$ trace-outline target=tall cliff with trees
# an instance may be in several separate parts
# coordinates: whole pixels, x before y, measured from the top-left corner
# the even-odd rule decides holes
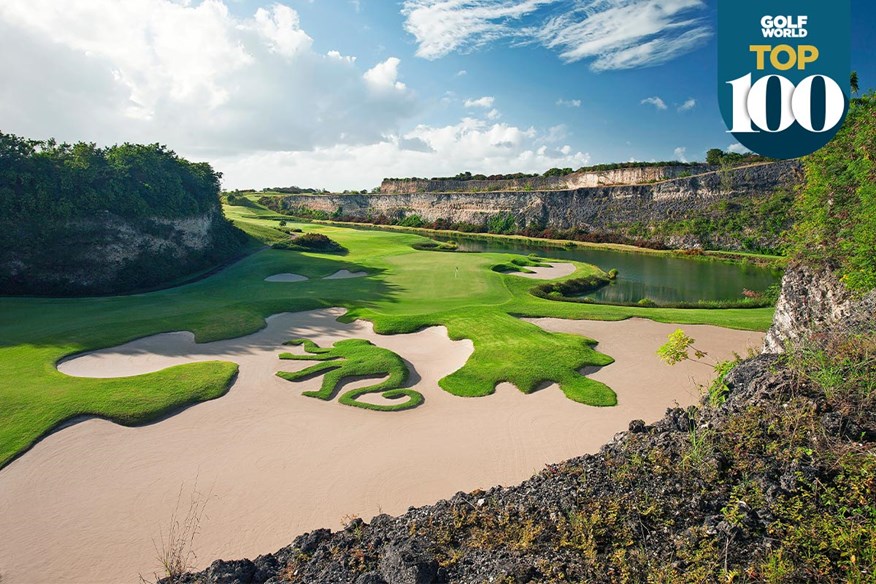
[[[163,146],[126,144],[103,148],[90,143],[58,144],[54,140],[35,141],[0,132],[0,294],[65,295],[116,293],[155,287],[206,270],[242,253],[246,237],[222,216],[219,201],[220,176],[209,164],[189,162]]]

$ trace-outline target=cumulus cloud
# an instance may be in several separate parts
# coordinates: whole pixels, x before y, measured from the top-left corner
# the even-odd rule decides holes
[[[663,99],[657,96],[652,96],[654,97],[649,97],[642,100],[641,104],[653,105],[657,110],[666,110],[667,106]]]
[[[674,150],[675,161],[676,160],[683,162],[687,162],[686,155],[686,147],[677,147]]]
[[[367,68],[333,50],[324,55],[313,51],[312,38],[303,30],[297,12],[282,4],[256,10],[250,17],[235,17],[221,0],[205,0],[199,3],[168,0],[66,0],[4,0],[0,5],[0,52],[17,58],[0,60],[0,116],[7,131],[35,137],[55,137],[66,140],[163,142],[188,155],[200,156],[257,150],[309,149],[339,143],[358,144],[378,141],[416,111],[417,103],[399,80],[400,61],[393,57]]]
[[[311,152],[262,152],[220,160],[220,165],[232,179],[225,182],[228,188],[260,187],[292,184],[307,185],[332,189],[372,187],[378,185],[382,178],[390,176],[428,176],[453,175],[464,169],[491,174],[509,172],[541,172],[550,167],[579,167],[589,163],[591,156],[555,139],[565,134],[561,126],[542,133],[535,129],[471,118],[465,118],[454,124],[443,126],[419,125],[403,135],[388,135],[377,143],[365,145],[337,145],[315,149]]]
[[[556,105],[558,106],[574,108],[579,108],[583,102],[578,99],[574,99],[566,100],[561,98],[556,101]]]
[[[732,143],[727,147],[727,151],[734,153],[741,154],[745,154],[751,151],[740,143]]]
[[[491,96],[485,96],[480,98],[474,99],[466,99],[463,105],[467,108],[492,108],[495,102],[495,98]]]
[[[691,110],[695,108],[697,104],[697,100],[693,98],[689,98],[680,106],[677,109],[678,112],[683,112]]]
[[[390,57],[385,61],[376,65],[367,71],[363,76],[365,80],[378,89],[392,89],[403,92],[406,88],[405,84],[397,81],[398,75],[398,67],[401,60],[395,57]]]
[[[703,0],[405,0],[401,12],[406,18],[404,27],[418,42],[417,56],[435,60],[453,52],[467,52],[502,39],[519,44],[536,43],[555,51],[565,63],[589,59],[591,69],[598,71],[636,68],[661,64],[701,46],[713,33],[702,15],[707,7]]]

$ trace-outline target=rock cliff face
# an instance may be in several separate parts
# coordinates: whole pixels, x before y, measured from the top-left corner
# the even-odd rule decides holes
[[[778,301],[773,323],[765,338],[764,351],[768,353],[784,353],[786,342],[794,343],[812,334],[839,327],[854,329],[876,318],[876,290],[861,296],[854,295],[827,269],[817,270],[800,264],[787,270],[782,280],[782,292]]]
[[[243,236],[224,219],[217,205],[216,209],[201,215],[176,219],[158,218],[127,219],[105,212],[92,218],[71,220],[56,224],[31,225],[16,223],[1,228],[20,232],[20,245],[0,251],[0,294],[73,295],[115,293],[151,287],[221,263],[241,251]]]
[[[482,193],[440,193],[341,195],[291,195],[281,199],[280,208],[287,210],[305,209],[366,221],[381,215],[398,221],[415,214],[427,223],[442,220],[450,223],[485,224],[488,219],[499,214],[511,214],[520,229],[535,226],[558,229],[579,228],[595,232],[613,232],[634,224],[651,224],[688,218],[692,212],[707,212],[719,201],[736,199],[771,193],[777,189],[797,184],[801,177],[799,164],[793,160],[779,163],[746,167],[724,172],[714,172],[650,184],[614,186],[592,186],[562,190],[548,190],[527,192],[513,191]]]
[[[696,175],[717,170],[717,167],[706,165],[686,165],[657,167],[625,168],[602,171],[578,172],[559,177],[537,177],[495,180],[401,180],[387,179],[382,182],[380,190],[381,194],[405,194],[441,192],[490,192],[511,191],[564,190],[609,185],[629,185],[649,183],[677,178],[681,176]]]

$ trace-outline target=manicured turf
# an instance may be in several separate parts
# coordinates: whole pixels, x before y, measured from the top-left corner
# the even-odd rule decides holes
[[[290,381],[296,381],[316,375],[324,375],[321,389],[317,391],[304,391],[303,395],[329,401],[337,394],[345,380],[357,377],[388,377],[378,383],[344,392],[339,399],[340,404],[380,411],[397,411],[414,408],[422,404],[424,400],[422,394],[414,390],[403,388],[409,377],[409,371],[403,359],[390,350],[375,346],[370,341],[359,339],[350,339],[336,342],[332,348],[321,348],[308,339],[296,339],[285,344],[290,345],[304,345],[305,354],[282,353],[279,359],[317,361],[322,362],[295,372],[280,371],[276,375]],[[386,400],[398,400],[407,397],[407,401],[386,405],[381,405],[358,401],[357,398],[370,393],[380,393]]]
[[[260,330],[270,314],[338,306],[351,310],[345,319],[370,319],[379,333],[412,332],[430,325],[445,325],[453,339],[471,338],[476,350],[464,367],[439,383],[455,395],[478,396],[492,393],[497,382],[510,381],[527,393],[547,382],[557,382],[571,399],[595,405],[612,405],[616,397],[607,387],[577,374],[581,366],[607,364],[611,358],[592,350],[593,341],[570,335],[549,333],[514,316],[617,320],[638,316],[665,322],[708,324],[763,331],[770,325],[773,309],[654,309],[554,302],[537,298],[527,292],[537,283],[517,275],[496,273],[492,268],[520,257],[509,254],[478,254],[417,251],[410,246],[425,239],[421,236],[396,232],[364,231],[322,225],[290,224],[286,227],[325,233],[350,251],[346,256],[263,249],[209,278],[180,287],[140,295],[79,299],[0,298],[0,467],[62,421],[83,414],[103,416],[125,424],[139,424],[186,404],[216,397],[226,391],[237,367],[231,364],[207,363],[182,366],[147,375],[122,379],[81,379],[62,375],[54,366],[60,358],[79,352],[118,345],[139,337],[176,330],[191,330],[200,342],[236,337]],[[268,243],[285,238],[269,211],[244,207],[227,207],[228,215],[237,225]],[[281,272],[308,275],[309,281],[288,284],[264,282],[265,277]],[[321,280],[341,269],[368,272],[369,277],[344,280]],[[593,266],[577,263],[571,279],[599,272]]]

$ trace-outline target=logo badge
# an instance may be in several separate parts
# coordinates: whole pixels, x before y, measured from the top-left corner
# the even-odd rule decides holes
[[[774,158],[795,158],[814,152],[829,142],[840,128],[848,111],[850,63],[850,0],[718,0],[718,91],[720,111],[729,131],[737,141],[755,153]]]

